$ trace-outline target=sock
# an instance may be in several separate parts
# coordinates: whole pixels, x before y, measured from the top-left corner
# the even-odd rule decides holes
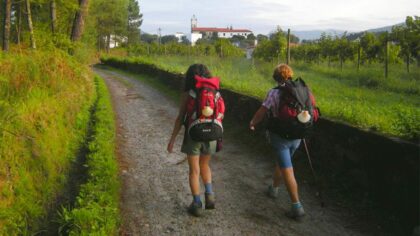
[[[295,203],[292,203],[292,209],[296,210],[297,209],[302,208],[302,205],[299,201]]]
[[[201,200],[200,195],[193,195],[193,201],[196,203],[201,203]]]
[[[205,193],[212,194],[213,193],[212,188],[212,183],[206,183],[205,186]]]

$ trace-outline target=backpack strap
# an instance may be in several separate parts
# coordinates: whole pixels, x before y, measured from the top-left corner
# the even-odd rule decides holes
[[[197,93],[195,89],[190,89],[188,93],[191,97],[195,99],[197,97]]]

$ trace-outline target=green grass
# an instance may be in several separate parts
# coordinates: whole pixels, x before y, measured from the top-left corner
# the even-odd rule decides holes
[[[109,94],[103,80],[96,76],[97,92],[98,96],[96,104],[96,108],[93,115],[93,130],[94,138],[89,144],[89,154],[87,158],[88,176],[87,183],[81,186],[81,189],[76,201],[76,206],[72,209],[64,209],[62,215],[62,232],[71,235],[117,235],[119,223],[119,211],[118,207],[119,201],[119,193],[120,185],[118,179],[118,166],[115,153],[115,122]]]
[[[37,233],[45,223],[47,212],[53,207],[57,197],[62,191],[67,181],[68,173],[78,150],[85,138],[89,116],[89,109],[93,103],[95,95],[92,77],[87,68],[80,64],[63,52],[53,50],[48,52],[32,51],[15,54],[6,54],[0,53],[0,199],[0,235],[23,235]]]
[[[418,121],[420,116],[419,99],[420,88],[419,84],[420,76],[420,69],[413,65],[411,74],[405,73],[403,65],[391,65],[390,70],[390,75],[388,79],[384,79],[381,65],[365,65],[358,73],[353,64],[347,63],[342,71],[336,67],[329,68],[324,65],[294,64],[295,77],[302,77],[307,83],[315,94],[319,106],[324,116],[336,120],[346,122],[358,127],[376,131],[388,135],[396,136],[408,139],[418,139],[420,131],[420,125]],[[272,71],[275,65],[270,63],[246,60],[241,58],[231,59],[224,59],[209,57],[152,56],[154,57],[130,58],[103,58],[103,60],[123,60],[127,63],[144,63],[154,65],[162,69],[177,73],[184,73],[190,64],[197,63],[203,63],[207,65],[215,76],[220,76],[223,87],[235,91],[255,97],[261,100],[266,96],[267,91],[276,85],[271,78]]]

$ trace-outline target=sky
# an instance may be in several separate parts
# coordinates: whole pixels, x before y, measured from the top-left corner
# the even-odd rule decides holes
[[[173,34],[177,32],[190,33],[190,21],[193,14],[198,18],[198,27],[228,27],[249,29],[256,34],[267,34],[276,29],[278,24],[283,30],[289,28],[293,31],[312,30],[325,30],[329,29],[344,30],[351,32],[357,32],[391,25],[403,22],[406,16],[420,15],[420,0],[311,0],[225,0],[138,0],[143,18],[142,31],[156,35],[160,27],[162,35]]]

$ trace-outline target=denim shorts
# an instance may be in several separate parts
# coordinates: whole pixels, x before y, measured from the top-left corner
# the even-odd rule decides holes
[[[276,154],[276,161],[280,168],[288,168],[293,167],[292,162],[291,160],[294,153],[299,146],[301,141],[301,139],[287,139],[283,138],[276,134],[271,132],[268,132],[269,141],[273,148]]]

